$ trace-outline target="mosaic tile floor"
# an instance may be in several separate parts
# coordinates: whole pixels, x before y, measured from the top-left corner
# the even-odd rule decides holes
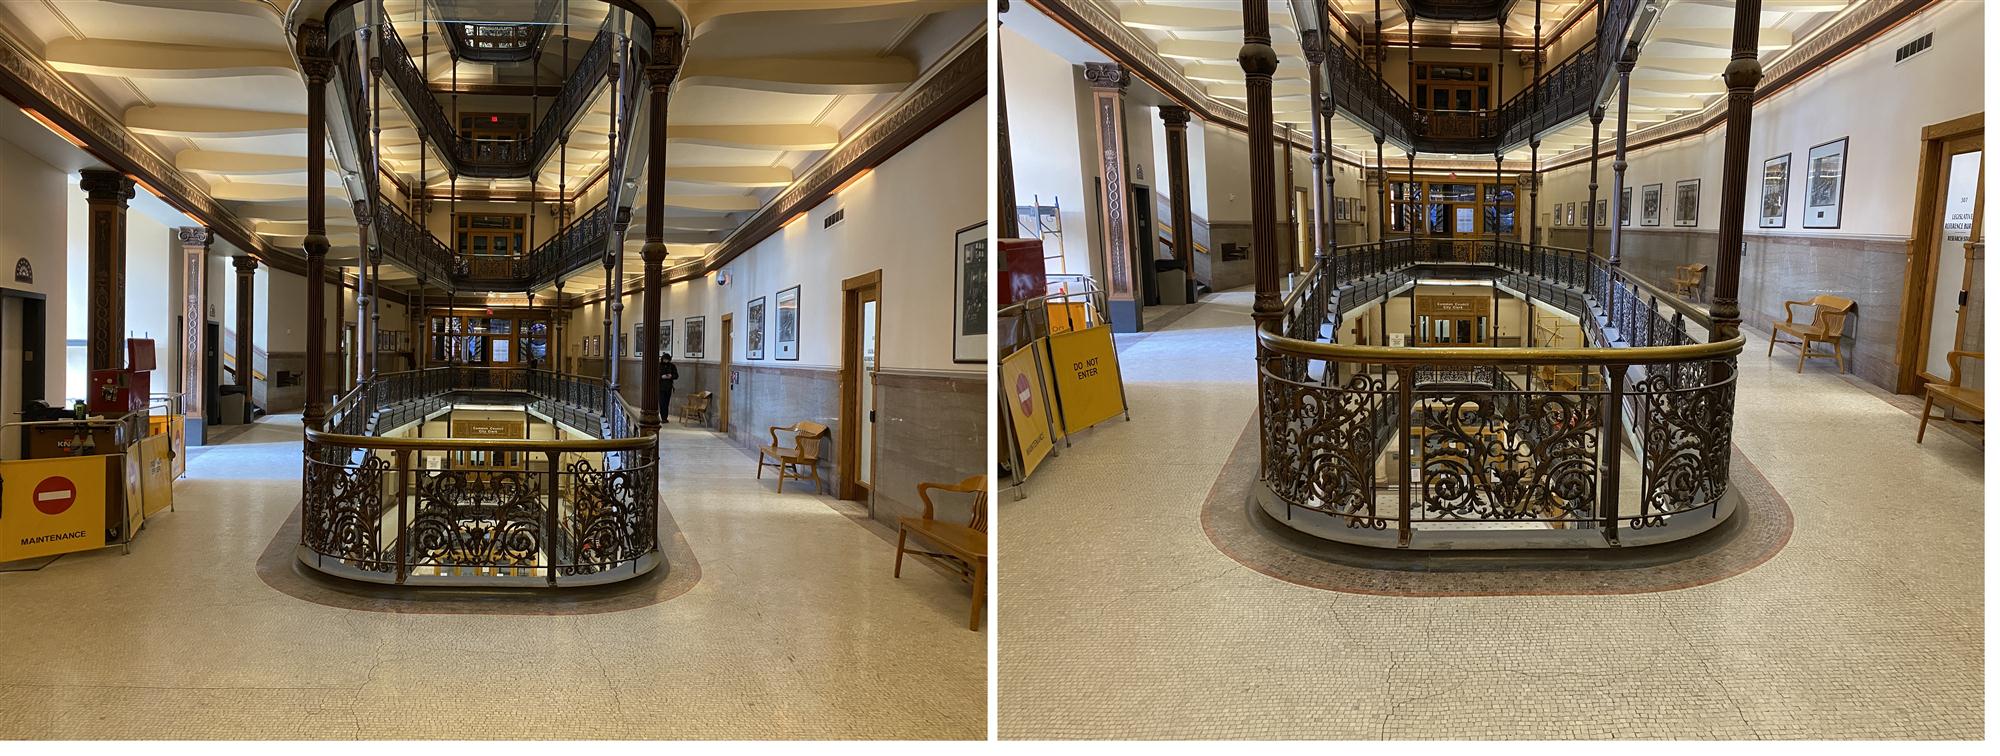
[[[1970,738],[1983,733],[1982,471],[1980,450],[1951,434],[1914,444],[1915,418],[1817,363],[1798,376],[1788,360],[1763,358],[1762,339],[1753,335],[1743,360],[1734,442],[1796,512],[1793,539],[1774,559],[1740,576],[1698,588],[1632,595],[1429,598],[1343,594],[1292,585],[1252,571],[1218,552],[1202,533],[1198,513],[1254,409],[1248,292],[1228,292],[1120,353],[1133,415],[1082,434],[1030,482],[1027,499],[999,503],[999,734],[1004,738]]]
[[[746,452],[713,434],[668,426],[665,500],[701,564],[700,581],[685,594],[645,608],[584,616],[398,615],[327,607],[281,594],[258,579],[257,558],[297,503],[301,457],[298,418],[279,416],[190,454],[190,476],[176,485],[176,511],[151,521],[126,557],[113,549],[64,557],[38,572],[0,574],[0,738],[28,738],[604,738],[982,738],[986,732],[986,638],[963,627],[966,587],[923,569],[892,579],[893,546],[816,498],[754,481]]]

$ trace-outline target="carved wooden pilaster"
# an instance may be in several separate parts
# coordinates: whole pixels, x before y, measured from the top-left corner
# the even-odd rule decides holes
[[[1096,145],[1096,168],[1102,189],[1098,198],[1101,223],[1100,236],[1104,262],[1104,286],[1115,332],[1131,332],[1143,329],[1129,213],[1123,114],[1123,97],[1130,80],[1130,73],[1116,63],[1085,63],[1084,75],[1091,88],[1092,115]]]
[[[1613,161],[1613,180],[1612,199],[1620,207],[1610,214],[1614,220],[1611,225],[1608,264],[1614,266],[1622,265],[1622,222],[1625,212],[1623,204],[1626,170],[1628,166],[1627,151],[1630,75],[1635,66],[1639,51],[1638,43],[1631,43],[1617,63],[1620,81],[1618,88],[1620,101],[1618,122],[1615,131],[1615,155]]]
[[[91,169],[82,171],[79,186],[86,194],[88,207],[87,244],[89,285],[87,327],[88,367],[91,371],[124,367],[126,272],[127,203],[135,194],[133,181],[120,172]]]
[[[1281,315],[1276,248],[1277,213],[1274,193],[1272,83],[1279,59],[1271,43],[1267,3],[1262,0],[1243,0],[1244,42],[1237,60],[1245,75],[1248,118],[1248,147],[1255,291],[1253,315],[1260,327],[1274,326]]]
[[[1003,64],[1000,58],[1000,51],[997,32],[994,36],[995,50],[995,64],[994,71],[998,95],[995,126],[996,142],[996,211],[995,220],[1000,226],[992,232],[995,238],[1012,238],[1019,234],[1016,206],[1017,202],[1011,155],[1011,141],[1008,124],[1007,101]],[[1009,0],[1000,0],[998,4],[998,14],[1005,14],[1009,9]]]
[[[240,256],[233,259],[234,269],[237,275],[235,352],[236,358],[235,385],[241,387],[247,397],[251,396],[254,369],[253,333],[254,325],[254,274],[259,264],[254,257]]]
[[[306,334],[305,399],[302,421],[306,427],[316,427],[325,415],[327,392],[325,388],[326,336],[326,305],[325,296],[326,258],[331,246],[325,230],[325,193],[323,181],[307,181],[308,230],[303,246],[306,256]],[[325,26],[318,21],[308,20],[300,26],[297,56],[307,84],[307,176],[323,176],[325,171],[326,121],[326,85],[332,74],[333,62],[327,55]]]
[[[1164,127],[1166,141],[1170,198],[1170,223],[1175,258],[1182,264],[1190,292],[1193,284],[1193,241],[1187,133],[1190,116],[1188,109],[1177,106],[1162,106],[1159,111]]]
[[[651,113],[647,141],[647,212],[644,243],[642,247],[643,275],[642,322],[645,329],[656,329],[661,317],[663,294],[663,265],[666,255],[664,239],[664,217],[666,130],[669,102],[669,86],[680,70],[683,48],[678,30],[655,33],[653,63],[647,67]],[[661,421],[660,392],[660,334],[653,332],[640,343],[641,376],[640,421],[643,433],[655,433]]]
[[[186,418],[198,419],[206,416],[204,389],[205,381],[206,261],[213,234],[205,226],[176,228],[181,250],[181,278],[184,290],[181,312],[183,332],[180,354],[180,384],[178,388],[182,403],[181,409]]]

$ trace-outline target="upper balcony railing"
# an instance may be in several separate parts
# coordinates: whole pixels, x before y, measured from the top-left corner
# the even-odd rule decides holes
[[[601,381],[539,370],[450,367],[384,374],[336,402],[322,428],[307,428],[300,561],[322,572],[368,582],[420,585],[557,587],[612,582],[644,574],[660,564],[657,435],[644,434],[629,406]],[[381,437],[452,406],[454,393],[477,392],[484,403],[495,390],[520,394],[529,412],[598,438],[555,440]]]
[[[1412,145],[1419,152],[1478,154],[1505,152],[1552,128],[1589,113],[1607,90],[1606,81],[1616,75],[1616,64],[1643,6],[1652,0],[1606,0],[1598,5],[1600,16],[1595,38],[1573,55],[1504,102],[1498,110],[1470,112],[1421,110],[1362,61],[1357,52],[1339,43],[1328,44],[1326,85],[1334,105],[1370,129],[1382,133],[1388,141]]]
[[[1360,545],[1425,549],[1580,548],[1645,545],[1690,537],[1714,527],[1734,511],[1728,479],[1735,374],[1742,338],[1706,342],[1707,316],[1583,252],[1484,240],[1468,245],[1445,240],[1399,239],[1340,248],[1319,263],[1284,301],[1284,315],[1275,328],[1259,331],[1262,473],[1259,504],[1279,522],[1317,537]],[[1428,273],[1487,271],[1497,284],[1572,312],[1595,347],[1447,348],[1342,345],[1323,341],[1327,326],[1340,333],[1340,313],[1403,288]]]

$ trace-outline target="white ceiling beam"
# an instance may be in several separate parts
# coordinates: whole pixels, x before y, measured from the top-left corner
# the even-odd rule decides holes
[[[67,73],[140,79],[189,79],[240,76],[298,76],[291,55],[284,51],[256,50],[109,39],[58,38],[47,43],[44,57],[53,69]]]
[[[820,150],[831,149],[840,143],[840,134],[835,127],[814,124],[758,125],[743,124],[721,125],[684,125],[668,123],[666,140],[713,146],[787,151],[796,150]]]
[[[662,199],[664,205],[680,208],[719,212],[747,212],[759,209],[763,203],[756,197],[748,195],[687,195],[665,194]]]
[[[135,106],[124,111],[123,124],[136,133],[169,137],[214,138],[268,136],[304,133],[306,129],[306,116],[302,114],[183,106]]]
[[[791,170],[780,166],[668,166],[665,178],[672,181],[743,187],[786,187],[795,179]]]
[[[893,56],[874,58],[790,58],[774,57],[715,59],[688,59],[679,78],[682,85],[703,85],[783,93],[817,95],[872,94],[900,92],[916,80],[918,73],[916,65],[908,59]]]

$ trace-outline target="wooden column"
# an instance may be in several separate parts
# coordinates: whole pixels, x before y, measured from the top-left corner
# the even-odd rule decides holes
[[[992,40],[995,59],[994,67],[998,96],[995,121],[997,190],[995,219],[999,226],[993,233],[994,238],[1015,238],[1019,233],[1016,207],[1017,203],[1011,156],[1011,143],[1008,125],[1007,99],[999,36],[996,32]],[[1005,14],[1009,9],[1009,0],[999,0],[997,14]],[[996,23],[1000,23],[996,14]]]
[[[666,254],[664,231],[665,162],[669,88],[680,70],[682,49],[680,31],[670,29],[654,33],[652,61],[646,68],[650,100],[647,144],[647,211],[644,242],[641,251],[644,269],[642,322],[648,330],[658,328],[662,307],[663,265]],[[659,401],[661,374],[660,367],[661,333],[649,330],[650,335],[641,346],[642,393],[639,404],[642,434],[656,433],[661,420]]]
[[[303,245],[306,256],[306,336],[305,399],[302,422],[307,428],[319,425],[324,418],[328,393],[326,389],[326,259],[330,246],[325,229],[325,190],[323,181],[306,181],[308,229]],[[309,20],[300,25],[298,56],[307,83],[307,175],[317,177],[325,175],[326,124],[325,89],[332,72],[332,60],[327,56],[325,27],[319,21]]]
[[[1175,258],[1183,265],[1186,282],[1188,301],[1192,301],[1194,281],[1191,202],[1188,157],[1187,128],[1190,118],[1189,111],[1184,107],[1170,105],[1160,107],[1159,112],[1163,122],[1166,141],[1170,198],[1170,220]]]
[[[1375,241],[1379,242],[1385,238],[1389,221],[1386,166],[1384,162],[1384,152],[1385,134],[1377,133],[1375,137],[1376,153],[1376,179],[1378,187],[1377,219]]]
[[[1095,127],[1097,170],[1101,191],[1098,199],[1101,231],[1100,238],[1104,256],[1104,285],[1108,310],[1114,332],[1137,332],[1143,330],[1143,309],[1130,220],[1127,205],[1129,191],[1125,178],[1125,145],[1123,125],[1123,95],[1130,78],[1127,70],[1115,63],[1086,63],[1084,75],[1092,89],[1092,116]],[[1268,184],[1276,180],[1267,174],[1264,178]],[[1266,142],[1267,162],[1270,144]]]
[[[1754,89],[1763,76],[1756,48],[1760,23],[1761,0],[1737,0],[1731,58],[1722,77],[1728,87],[1722,181],[1722,201],[1716,258],[1714,295],[1710,309],[1713,324],[1710,341],[1724,341],[1738,336],[1741,319],[1738,297],[1743,228],[1747,193],[1749,145]]]
[[[1594,209],[1599,187],[1598,161],[1600,149],[1600,135],[1604,112],[1603,107],[1594,107],[1590,113],[1590,121],[1592,129],[1590,160],[1590,175],[1588,187],[1588,199],[1585,215],[1586,241],[1585,249],[1588,256],[1595,257],[1595,225],[1597,221]]]
[[[1308,248],[1312,257],[1316,258],[1325,254],[1334,245],[1334,235],[1326,205],[1331,198],[1330,172],[1327,165],[1329,157],[1326,143],[1330,136],[1329,130],[1323,127],[1327,109],[1322,98],[1322,70],[1326,54],[1325,39],[1319,30],[1304,30],[1302,42],[1308,70],[1308,95],[1313,99],[1310,136],[1312,147],[1309,157],[1312,176],[1309,191],[1312,219],[1309,225]],[[1288,175],[1290,171],[1289,156],[1286,161]],[[1288,180],[1287,192],[1289,198],[1291,191]]]
[[[256,258],[247,256],[233,257],[236,274],[236,329],[235,350],[237,363],[236,376],[236,385],[242,388],[247,399],[251,397],[254,369],[254,274],[258,266]]]
[[[81,172],[80,187],[86,194],[88,207],[87,248],[89,278],[87,328],[88,370],[124,368],[126,273],[127,202],[134,197],[135,182],[115,170],[86,169]]]
[[[1530,196],[1530,212],[1528,217],[1529,249],[1531,254],[1529,264],[1533,266],[1534,254],[1539,248],[1538,222],[1539,198],[1539,138],[1530,141],[1530,182],[1528,187]]]
[[[177,227],[177,237],[181,246],[181,278],[184,291],[181,306],[183,336],[180,353],[180,384],[178,388],[189,444],[200,445],[203,441],[206,414],[205,393],[206,373],[205,346],[207,255],[214,236],[207,227]]]

